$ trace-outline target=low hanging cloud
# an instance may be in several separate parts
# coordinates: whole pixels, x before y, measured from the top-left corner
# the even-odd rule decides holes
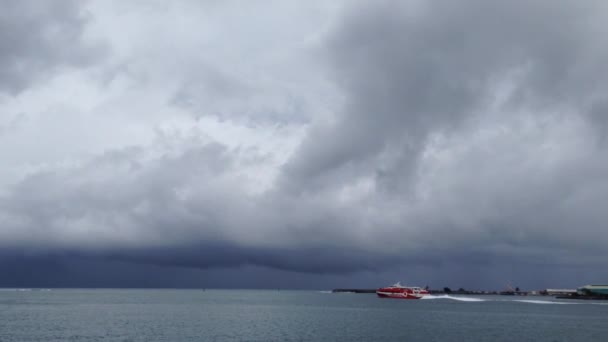
[[[604,42],[605,5],[598,1],[527,1],[495,2],[468,0],[457,3],[388,1],[345,3],[338,16],[327,15],[330,29],[314,34],[319,43],[297,48],[323,58],[318,66],[309,58],[300,72],[292,70],[289,78],[270,72],[264,89],[255,89],[252,82],[216,70],[229,70],[229,64],[184,75],[179,68],[168,86],[157,82],[148,67],[168,61],[140,64],[134,50],[126,70],[145,70],[150,76],[146,87],[168,105],[159,109],[159,117],[185,112],[197,120],[176,119],[176,135],[156,133],[150,142],[106,150],[83,159],[39,167],[0,191],[0,245],[7,250],[23,249],[139,263],[207,269],[249,265],[314,274],[346,274],[359,271],[377,271],[414,264],[427,270],[410,270],[422,274],[445,265],[455,265],[475,279],[474,269],[482,266],[535,282],[533,269],[539,265],[569,278],[575,267],[596,267],[605,255],[604,223],[608,218],[602,204],[608,200],[606,126],[607,46]],[[282,108],[284,92],[272,90],[285,79],[314,81],[312,72],[324,71],[334,87],[321,86],[341,100],[329,103],[305,86],[287,88],[304,92],[298,109],[276,119],[270,111]],[[51,52],[45,62],[62,65],[71,61]],[[302,112],[326,106],[332,109],[326,117]],[[15,91],[27,83],[8,80],[4,85]],[[283,136],[285,126],[304,134]],[[125,125],[145,126],[140,120],[125,120]],[[283,143],[297,147],[278,152]],[[18,74],[4,63],[8,74]],[[72,7],[61,14],[77,13]]]

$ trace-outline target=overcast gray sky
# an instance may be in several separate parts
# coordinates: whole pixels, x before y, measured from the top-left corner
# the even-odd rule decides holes
[[[607,281],[608,163],[608,5],[603,1],[538,0],[269,1],[34,1],[0,0],[0,256],[1,286],[73,286],[280,287],[309,288],[379,286],[398,280],[415,285],[502,289],[508,282],[525,288],[568,287]]]

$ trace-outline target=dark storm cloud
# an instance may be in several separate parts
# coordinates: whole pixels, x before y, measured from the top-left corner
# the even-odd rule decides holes
[[[608,55],[608,50],[601,38],[602,6],[601,2],[537,1],[472,1],[459,2],[426,1],[418,3],[391,1],[366,3],[349,13],[329,42],[329,53],[335,78],[348,94],[346,107],[337,122],[331,126],[323,125],[314,129],[289,166],[288,172],[297,184],[325,177],[338,169],[353,166],[377,172],[378,180],[387,177],[394,180],[415,167],[418,156],[432,133],[454,130],[466,119],[487,108],[502,82],[515,82],[508,104],[515,111],[523,107],[535,110],[575,105],[582,115],[592,106],[604,99],[599,90],[606,85],[607,66],[602,62]],[[389,161],[381,159],[387,153]]]
[[[603,206],[608,200],[608,153],[605,141],[608,48],[604,42],[604,6],[602,2],[538,1],[496,2],[471,0],[456,2],[363,2],[349,9],[334,27],[325,46],[329,75],[341,89],[345,104],[336,117],[314,121],[301,144],[283,165],[271,153],[247,147],[198,138],[159,136],[153,144],[112,150],[89,160],[30,172],[0,195],[0,245],[16,250],[59,252],[62,266],[69,260],[195,268],[207,271],[219,268],[258,267],[312,274],[332,274],[389,269],[408,273],[410,279],[449,279],[495,286],[516,278],[542,285],[536,270],[543,269],[543,278],[562,280],[601,266],[608,240],[603,227],[608,218]],[[249,123],[274,121],[264,110],[241,111],[257,104],[259,89],[226,69],[194,71],[168,90],[168,101],[201,116],[207,109],[226,121],[244,116]],[[19,259],[4,264],[13,274]],[[605,271],[595,269],[595,276],[608,276]],[[19,89],[12,80],[10,89]]]
[[[431,259],[458,258],[462,264],[473,265],[479,260],[493,260],[498,264],[521,263],[531,260],[555,264],[585,261],[595,263],[603,251],[602,227],[607,217],[601,213],[601,204],[608,199],[603,175],[608,165],[605,146],[597,144],[602,132],[594,129],[603,124],[607,67],[608,47],[603,38],[604,5],[600,2],[538,1],[491,2],[474,0],[461,2],[428,1],[417,3],[390,1],[367,3],[349,13],[328,44],[335,78],[347,94],[346,106],[335,123],[315,126],[284,170],[282,185],[298,193],[347,188],[360,179],[372,179],[377,191],[376,204],[397,201],[400,205],[391,209],[403,211],[401,227],[388,230],[395,239],[403,239],[401,254]],[[432,165],[438,147],[453,161],[445,165]],[[496,139],[475,139],[495,130],[507,132]],[[533,126],[527,133],[525,124]]]
[[[15,95],[20,92],[31,84],[65,67],[74,66],[84,66],[97,58],[103,51],[99,46],[84,44],[82,36],[87,19],[81,7],[83,2],[64,0],[49,2],[9,0],[3,0],[0,4],[2,8],[0,16],[0,91]]]
[[[366,270],[377,270],[381,264],[391,260],[396,261],[395,257],[390,257],[378,255],[368,255],[362,251],[350,249],[335,249],[300,246],[293,248],[271,247],[254,247],[240,246],[230,242],[210,241],[192,246],[184,245],[174,248],[146,248],[139,250],[131,250],[117,251],[108,253],[110,257],[117,260],[159,265],[189,267],[204,269],[223,267],[230,268],[249,265],[262,266],[280,270],[324,274],[340,274]]]

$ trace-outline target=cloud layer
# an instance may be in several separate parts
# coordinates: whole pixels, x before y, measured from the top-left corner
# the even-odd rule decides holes
[[[406,276],[414,280],[497,286],[520,279],[531,286],[546,285],[546,279],[573,285],[573,279],[593,281],[608,276],[596,270],[605,254],[607,216],[602,204],[608,200],[606,126],[606,82],[605,5],[598,1],[513,1],[504,3],[470,0],[450,4],[433,1],[347,2],[330,6],[321,2],[251,5],[185,2],[175,5],[99,2],[51,6],[9,1],[13,15],[0,17],[0,26],[13,33],[0,39],[0,89],[5,92],[0,118],[0,186],[0,247],[9,254],[33,253],[35,260],[90,260],[208,270],[260,267],[291,278],[300,271],[321,284],[323,275],[352,275],[354,281],[370,284],[366,274]],[[31,262],[16,257],[9,265]]]

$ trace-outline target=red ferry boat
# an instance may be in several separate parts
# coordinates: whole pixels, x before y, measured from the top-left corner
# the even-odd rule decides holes
[[[430,293],[427,290],[419,287],[414,287],[402,286],[399,282],[395,284],[388,287],[380,288],[376,292],[379,297],[387,298],[408,299],[419,299]]]

